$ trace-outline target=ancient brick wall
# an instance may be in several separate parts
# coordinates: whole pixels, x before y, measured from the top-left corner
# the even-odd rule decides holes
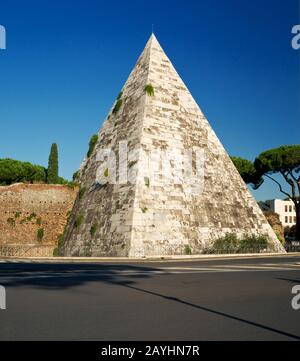
[[[63,233],[69,212],[72,208],[77,192],[77,190],[66,186],[56,185],[34,184],[16,184],[9,186],[4,186],[0,187],[0,256],[53,256],[53,251],[57,244],[58,236]]]

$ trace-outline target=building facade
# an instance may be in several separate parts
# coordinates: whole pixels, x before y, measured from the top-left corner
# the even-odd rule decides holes
[[[289,200],[274,199],[272,200],[268,200],[264,202],[261,202],[260,205],[263,211],[272,211],[278,214],[283,227],[291,227],[295,225],[296,223],[296,213],[295,206],[293,202]]]

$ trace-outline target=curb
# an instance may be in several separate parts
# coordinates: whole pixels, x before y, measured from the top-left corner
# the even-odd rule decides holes
[[[163,257],[157,256],[141,258],[129,258],[107,257],[0,257],[0,263],[18,262],[27,263],[139,263],[162,262],[186,262],[206,260],[207,261],[213,260],[240,259],[262,258],[281,257],[287,257],[300,256],[300,253],[266,253],[264,254],[245,254],[213,255],[206,255],[184,256],[165,256]]]

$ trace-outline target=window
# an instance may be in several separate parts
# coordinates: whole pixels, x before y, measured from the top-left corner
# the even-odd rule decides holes
[[[296,216],[294,216],[294,223],[296,223]]]
[[[288,216],[285,216],[285,223],[288,223]]]
[[[289,208],[289,212],[292,212],[292,206],[290,204]]]
[[[285,212],[288,212],[288,207],[289,206],[285,205]]]
[[[289,218],[289,223],[293,223],[293,217],[291,215]]]

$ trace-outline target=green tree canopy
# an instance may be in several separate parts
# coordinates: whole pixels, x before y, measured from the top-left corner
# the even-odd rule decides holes
[[[291,145],[289,146],[283,146],[265,151],[256,158],[253,165],[250,161],[243,160],[242,158],[231,157],[238,170],[246,183],[252,183],[256,190],[263,182],[263,176],[273,181],[278,187],[281,193],[283,193],[286,197],[294,202],[296,211],[296,236],[299,241],[300,239],[300,145]],[[277,174],[281,175],[285,185],[284,187],[278,178],[272,176]]]
[[[48,163],[47,179],[47,183],[52,184],[57,184],[59,183],[58,166],[58,151],[57,144],[55,143],[53,143],[51,147]]]
[[[32,183],[37,182],[46,182],[46,169],[43,167],[38,165],[34,165],[28,162],[23,162],[15,160],[9,158],[4,159],[0,159],[0,184],[5,185],[9,185],[14,183],[23,182],[28,182]]]
[[[239,157],[231,157],[231,159],[239,172],[244,181],[248,184],[252,184],[253,188],[257,189],[263,182],[263,178],[258,174],[255,168],[253,163],[249,160]]]
[[[280,173],[284,178],[287,182],[287,177],[297,182],[296,174],[300,172],[300,145],[294,145],[292,146],[284,146],[266,151],[262,153],[255,159],[254,164],[255,168],[257,172],[263,175],[269,174]]]

